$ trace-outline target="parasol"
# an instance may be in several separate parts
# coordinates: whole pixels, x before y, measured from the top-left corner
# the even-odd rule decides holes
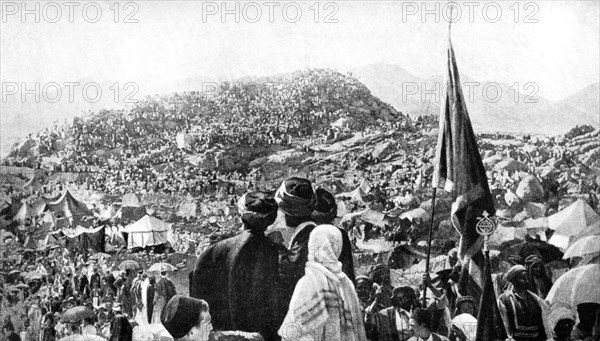
[[[30,287],[27,284],[21,283],[14,286],[14,288],[20,289],[25,289]]]
[[[564,274],[554,283],[547,296],[546,300],[552,304],[565,304],[575,308],[578,304],[587,303],[596,303],[600,304],[600,290],[598,290],[598,283],[600,283],[600,264],[590,264],[572,269]]]
[[[7,275],[11,276],[14,275],[19,274],[22,272],[18,270],[13,270]]]
[[[563,256],[563,252],[555,246],[540,240],[531,239],[530,237],[526,236],[526,240],[516,243],[514,241],[510,241],[503,243],[499,247],[501,251],[499,257],[502,260],[506,260],[512,255],[517,255],[523,260],[532,255],[539,255],[545,263],[556,260],[561,260]]]
[[[600,235],[590,236],[584,237],[578,240],[571,245],[564,254],[563,259],[578,257],[582,257],[589,254],[600,253]]]
[[[148,270],[148,272],[171,272],[177,270],[177,268],[169,263],[162,262],[160,263],[156,263],[151,266]]]
[[[62,314],[61,319],[64,322],[76,322],[86,318],[90,318],[95,316],[94,311],[87,307],[83,306],[77,306],[67,310]]]
[[[28,280],[30,280],[29,281],[42,279],[43,275],[39,272],[37,271],[32,271],[28,273],[23,277]]]
[[[140,269],[142,268],[138,262],[133,260],[126,260],[122,262],[121,262],[119,266],[119,269],[122,270],[133,270]]]

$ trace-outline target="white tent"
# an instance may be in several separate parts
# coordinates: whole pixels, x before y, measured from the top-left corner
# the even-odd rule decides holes
[[[579,199],[564,209],[549,217],[548,218],[548,227],[556,232],[554,234],[548,242],[564,250],[573,242],[577,239],[590,234],[597,233],[600,217],[583,199]]]
[[[143,247],[163,244],[169,241],[172,231],[171,224],[165,222],[157,218],[147,215],[146,215],[134,223],[124,228],[122,232],[129,233],[127,244],[127,248],[130,249],[136,247]]]

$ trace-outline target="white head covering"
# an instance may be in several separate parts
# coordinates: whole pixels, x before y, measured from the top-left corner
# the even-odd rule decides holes
[[[314,228],[310,235],[308,246],[309,251],[308,256],[308,261],[319,263],[321,264],[334,273],[338,273],[341,272],[341,264],[338,259],[341,253],[343,241],[341,231],[336,227],[325,223]]]
[[[468,341],[475,341],[476,337],[477,329],[477,319],[471,315],[466,313],[455,316],[452,320],[452,325],[457,327],[458,329],[462,331],[465,336],[466,336]]]

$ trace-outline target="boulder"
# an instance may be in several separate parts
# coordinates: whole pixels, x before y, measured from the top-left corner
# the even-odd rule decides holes
[[[535,202],[539,202],[543,200],[544,196],[544,192],[543,187],[539,180],[533,176],[529,175],[522,180],[519,184],[516,193],[521,199],[527,202],[531,201]]]
[[[372,152],[372,156],[376,159],[382,160],[386,158],[392,151],[392,142],[387,141],[389,142],[384,142],[379,144],[374,148]]]
[[[520,198],[514,192],[509,190],[509,192],[508,190],[504,196],[504,199],[507,205],[512,208],[513,207],[518,206],[522,202]]]

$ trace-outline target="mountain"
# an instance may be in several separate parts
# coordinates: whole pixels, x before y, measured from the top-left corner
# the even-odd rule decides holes
[[[60,88],[47,85],[40,85],[38,99],[33,95],[28,95],[23,99],[20,92],[14,95],[7,95],[6,100],[0,104],[0,143],[0,155],[4,157],[14,143],[32,133],[56,124],[61,125],[67,122],[71,122],[74,117],[99,111],[101,109],[111,109],[124,108],[127,104],[127,98],[140,99],[140,91],[133,85],[125,87],[121,84],[108,81],[96,81],[89,78],[78,80],[75,85],[69,86],[65,84]],[[27,84],[26,89],[33,89],[33,84]]]
[[[553,102],[536,94],[536,90],[532,85],[523,93],[505,83],[490,81],[477,81],[463,74],[461,78],[464,94],[471,119],[476,130],[480,131],[554,135],[564,133],[575,125],[590,124],[598,126],[598,85],[593,85],[560,102]],[[369,88],[375,96],[393,105],[398,111],[411,116],[438,114],[444,85],[442,77],[421,78],[412,74],[399,66],[386,64],[372,64],[352,71],[353,75]]]
[[[595,122],[597,128],[600,122],[600,83],[596,83],[590,85],[576,93],[562,100],[560,103],[565,105],[569,105],[589,115],[590,121]]]

